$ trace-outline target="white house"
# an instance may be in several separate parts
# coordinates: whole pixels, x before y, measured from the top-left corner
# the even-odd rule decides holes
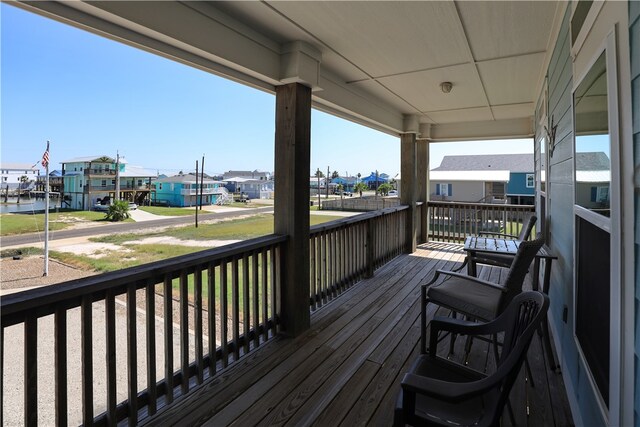
[[[26,182],[28,187],[28,182],[35,183],[40,172],[39,169],[30,164],[24,163],[0,163],[0,175],[1,187],[3,190],[8,187],[10,191],[17,189],[20,185],[22,177],[26,176],[27,178]]]

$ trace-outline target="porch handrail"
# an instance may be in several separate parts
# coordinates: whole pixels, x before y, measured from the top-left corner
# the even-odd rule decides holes
[[[476,234],[476,235],[483,231],[500,231],[510,234],[518,234],[520,228],[530,214],[535,213],[535,205],[522,205],[464,202],[442,201],[429,201],[427,204],[428,212],[427,216],[429,224],[429,240],[453,242],[463,242],[466,236]]]
[[[405,228],[409,205],[387,208],[316,225],[310,228],[310,304],[312,311],[333,299],[364,277],[371,277],[376,269],[405,251],[407,246]]]
[[[24,347],[14,349],[24,353],[24,425],[36,425],[38,421],[38,370],[42,357],[54,357],[56,425],[68,425],[68,371],[78,369],[81,377],[82,403],[75,411],[82,411],[82,424],[115,424],[128,418],[130,426],[139,423],[139,413],[153,415],[161,405],[168,405],[178,396],[189,393],[190,389],[270,339],[276,334],[279,320],[280,261],[288,236],[270,235],[221,247],[51,286],[34,289],[3,296],[1,301],[0,353],[10,351],[5,342],[9,325],[24,324]],[[120,403],[117,398],[116,333],[116,298],[124,300],[126,297],[126,341],[126,366],[128,373],[127,398]],[[54,355],[38,355],[38,349],[42,347],[39,320],[53,314]],[[93,365],[105,363],[105,391],[106,408],[94,408]],[[79,315],[80,349],[67,349],[68,319]],[[158,382],[156,362],[156,336],[161,329],[164,336],[164,376]],[[94,317],[100,324],[104,310],[104,344],[95,340],[93,334]],[[67,351],[77,352],[82,358],[81,366],[71,367],[67,361]],[[138,349],[146,348],[146,373],[138,372]],[[179,361],[174,365],[174,336],[179,325]],[[0,393],[4,402],[5,385],[3,373],[5,366],[0,358]],[[162,301],[164,319],[156,319],[156,298]],[[144,323],[139,320],[137,301],[141,303],[144,297]],[[106,360],[93,351],[95,345],[104,347]],[[137,328],[146,329],[144,342],[138,342]],[[146,377],[146,389],[138,391],[138,380]],[[179,299],[174,301],[174,286],[179,288]],[[179,311],[178,319],[174,319],[173,303]],[[94,409],[102,413],[94,417]],[[192,284],[193,294],[188,293]]]

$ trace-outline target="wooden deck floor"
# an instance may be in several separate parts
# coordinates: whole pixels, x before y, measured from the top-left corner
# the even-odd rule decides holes
[[[248,355],[232,367],[206,382],[202,387],[149,421],[150,425],[201,424],[213,426],[236,425],[317,425],[322,426],[391,425],[395,400],[399,389],[399,381],[419,352],[419,301],[420,284],[430,280],[436,268],[450,269],[462,263],[463,255],[460,245],[433,242],[420,246],[415,253],[399,257],[378,270],[373,278],[360,282],[343,295],[312,314],[312,328],[297,339],[277,338]],[[561,375],[548,371],[539,336],[535,335],[529,354],[535,385],[525,382],[523,372],[510,396],[518,425],[544,426],[566,426],[572,423]],[[474,344],[471,365],[491,363],[485,344]],[[498,281],[505,270],[485,268],[479,275]],[[506,415],[502,425],[512,425]]]

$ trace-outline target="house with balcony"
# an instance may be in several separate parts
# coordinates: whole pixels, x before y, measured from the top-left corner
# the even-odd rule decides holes
[[[549,251],[557,256],[548,270],[550,307],[548,322],[555,361],[547,364],[539,343],[528,354],[536,387],[519,376],[511,398],[514,421],[503,415],[504,425],[638,425],[640,419],[639,248],[640,211],[638,207],[640,116],[640,3],[636,1],[578,1],[554,2],[14,2],[10,4],[275,94],[275,171],[274,234],[139,267],[5,296],[1,302],[4,353],[14,350],[24,362],[23,422],[37,424],[40,392],[55,406],[57,424],[67,424],[72,405],[82,424],[212,424],[390,424],[402,377],[420,352],[420,286],[429,282],[437,269],[460,267],[463,256],[459,244],[438,233],[433,221],[455,217],[452,202],[430,201],[429,144],[450,141],[531,138],[534,150],[535,206],[519,208],[536,214]],[[312,107],[399,137],[402,205],[313,227],[309,226],[309,181]],[[596,189],[597,208],[585,203],[579,194],[578,152],[604,152],[609,159],[608,191],[601,172]],[[55,390],[43,391],[39,379],[43,349],[50,361],[48,375],[55,379]],[[54,346],[40,341],[38,331],[44,321],[52,322]],[[69,319],[79,319],[79,342],[66,337]],[[127,366],[128,379],[120,385],[115,354]],[[7,342],[12,326],[19,327],[24,346]],[[116,341],[116,321],[125,310],[126,333]],[[478,274],[500,282],[504,270],[492,269]],[[67,386],[67,376],[78,373],[81,392]],[[532,269],[528,277],[534,283],[548,274]],[[81,362],[67,362],[69,344]],[[104,367],[104,375],[94,383],[94,366]]]
[[[22,187],[28,187],[30,182],[33,186],[40,172],[40,169],[31,164],[21,163],[14,163],[4,162],[0,164],[0,186],[4,192],[8,187],[8,191],[14,191]],[[26,177],[26,181],[22,181],[23,177]]]
[[[152,196],[151,181],[157,176],[157,172],[129,164],[124,158],[118,159],[103,155],[101,156],[87,156],[70,159],[62,162],[63,200],[70,208],[80,210],[91,210],[95,204],[99,204],[105,200],[114,200],[117,191],[120,191],[117,198],[141,205],[148,203]],[[119,180],[119,187],[115,181]]]
[[[263,171],[255,170],[251,171],[241,170],[230,170],[223,173],[222,179],[227,180],[233,178],[241,178],[253,180],[268,181],[272,181],[272,173]]]
[[[217,203],[221,197],[225,197],[226,193],[221,181],[217,181],[207,178],[197,177],[192,174],[181,174],[173,176],[157,179],[152,185],[155,191],[155,197],[154,202],[163,205],[177,207],[185,207],[196,206],[200,203],[203,205],[212,205]]]

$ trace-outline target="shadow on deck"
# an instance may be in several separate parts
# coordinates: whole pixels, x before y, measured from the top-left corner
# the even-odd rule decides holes
[[[360,282],[343,295],[312,313],[311,329],[296,339],[278,337],[248,355],[233,366],[212,378],[192,393],[147,421],[147,425],[202,424],[217,426],[234,424],[241,425],[392,425],[394,406],[401,378],[419,352],[420,285],[429,280],[437,268],[450,269],[460,265],[464,256],[460,245],[432,242],[419,246],[415,253],[398,257],[377,271],[374,277]],[[549,370],[540,338],[536,333],[529,352],[535,387],[525,381],[523,371],[510,396],[518,425],[564,426],[573,424],[561,375]],[[479,368],[490,362],[486,343],[474,344],[470,365]],[[485,267],[478,276],[498,281],[506,270]],[[502,425],[510,425],[509,417],[505,414]]]

